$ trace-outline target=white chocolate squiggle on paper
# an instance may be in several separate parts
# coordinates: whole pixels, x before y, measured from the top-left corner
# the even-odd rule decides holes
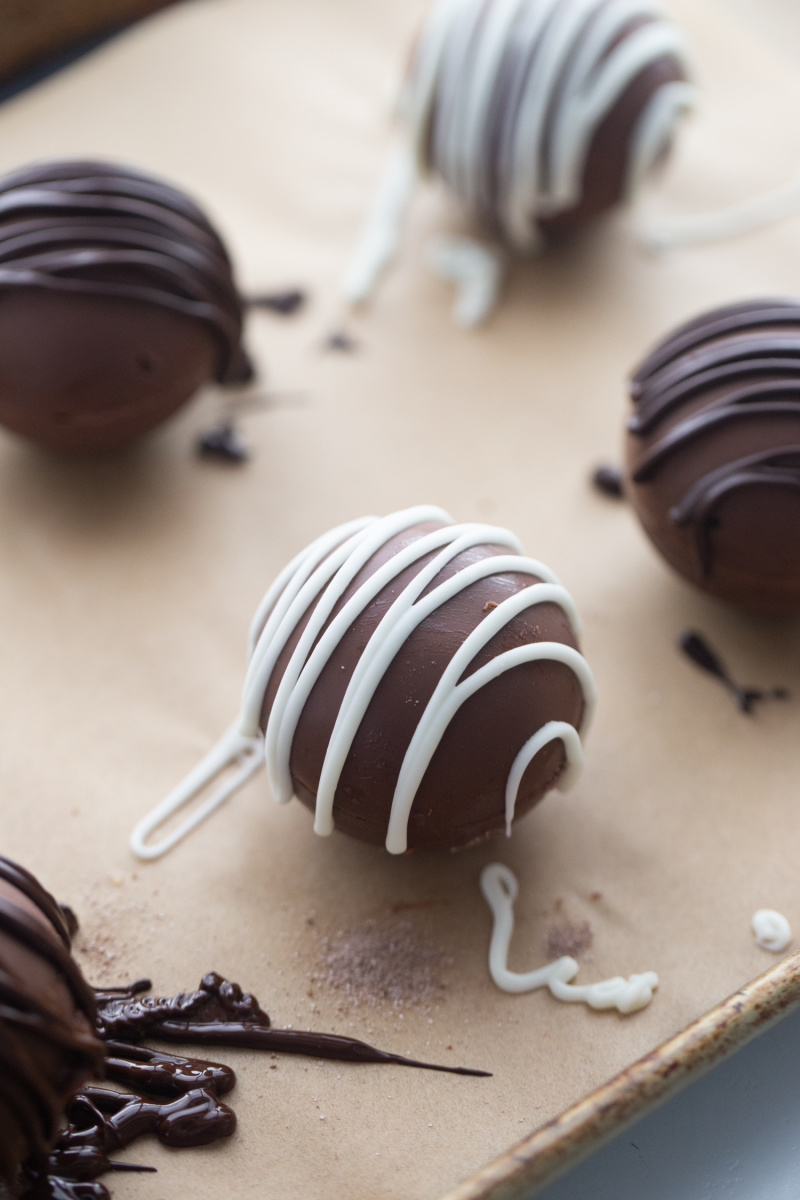
[[[466,678],[461,678],[481,649],[517,615],[535,605],[549,602],[560,606],[577,635],[579,622],[570,596],[546,565],[522,555],[518,540],[505,529],[479,524],[454,525],[448,514],[436,507],[417,507],[382,518],[368,517],[334,529],[314,542],[289,563],[263,598],[251,625],[248,663],[239,718],[219,743],[178,787],[134,830],[130,846],[139,857],[156,858],[214,810],[265,761],[275,801],[286,804],[292,797],[291,750],[301,713],[321,673],[357,618],[402,572],[429,555],[434,555],[391,602],[362,652],[345,691],[326,750],[317,791],[314,830],[324,836],[332,833],[334,798],[342,770],[365,713],[391,662],[416,628],[437,609],[477,581],[505,572],[538,577],[537,581],[497,604],[465,639],[448,664],[421,716],[402,763],[392,802],[386,840],[389,853],[400,854],[407,849],[407,827],[413,801],[430,762],[453,717],[466,700],[491,681],[522,663],[545,660],[563,663],[573,671],[583,692],[584,710],[580,732],[566,722],[551,721],[537,731],[520,750],[511,769],[506,790],[506,820],[510,828],[522,774],[535,753],[554,740],[563,742],[567,766],[556,786],[564,790],[573,784],[582,762],[580,738],[589,726],[595,698],[594,682],[587,663],[578,651],[561,642],[537,642],[516,647],[497,655]],[[229,763],[242,763],[240,774],[217,790],[182,826],[160,842],[148,845],[147,838]],[[331,620],[332,613],[366,563],[396,535],[428,521],[445,524],[401,549],[364,581]],[[306,625],[281,675],[262,740],[260,724],[264,698],[280,654],[308,613]],[[501,548],[489,557],[470,563],[424,594],[444,568],[467,549],[487,545]]]
[[[528,254],[540,247],[539,219],[570,210],[580,202],[585,161],[597,128],[637,76],[665,54],[675,57],[689,75],[687,52],[681,35],[654,0],[437,0],[420,34],[400,105],[405,129],[393,152],[364,231],[343,282],[344,295],[352,304],[366,301],[395,253],[416,174],[438,170],[480,223],[499,230],[507,243]],[[630,196],[667,146],[678,117],[695,103],[695,86],[673,80],[656,88],[634,127],[628,150],[626,191]],[[493,251],[475,244],[475,258]],[[490,310],[486,303],[478,314],[481,320]]]
[[[522,993],[546,986],[555,998],[567,1002],[582,1002],[595,1009],[616,1008],[620,1013],[628,1014],[648,1006],[659,983],[657,974],[651,971],[632,975],[628,978],[615,977],[587,985],[575,985],[571,983],[580,969],[575,958],[563,956],[541,968],[524,974],[511,972],[507,967],[508,952],[514,924],[513,905],[518,893],[518,882],[512,871],[502,864],[493,863],[483,869],[480,879],[481,890],[493,914],[494,922],[489,953],[489,970],[495,984],[504,991]]]
[[[753,915],[751,923],[753,932],[757,943],[760,947],[773,952],[780,953],[788,947],[792,940],[792,931],[788,920],[784,915],[774,910],[766,909],[760,909]]]

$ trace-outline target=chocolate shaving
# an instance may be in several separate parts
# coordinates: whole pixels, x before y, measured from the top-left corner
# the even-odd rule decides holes
[[[359,348],[359,343],[345,330],[334,330],[325,339],[323,343],[323,350],[351,353],[356,352]]]
[[[165,1145],[176,1148],[206,1145],[232,1134],[236,1126],[236,1113],[218,1098],[232,1090],[236,1081],[234,1070],[223,1064],[165,1053],[139,1044],[143,1039],[234,1047],[304,1055],[353,1063],[385,1063],[463,1075],[486,1076],[490,1072],[426,1063],[383,1051],[357,1039],[337,1035],[286,1029],[276,1031],[255,997],[243,991],[240,986],[213,972],[205,974],[197,990],[160,998],[142,994],[151,988],[150,980],[139,979],[127,987],[96,989],[97,1014],[96,1031],[105,1043],[105,1079],[134,1090],[122,1092],[90,1084],[81,1088],[69,1104],[66,1122],[46,1163],[26,1165],[21,1200],[110,1200],[109,1190],[95,1179],[110,1170],[153,1171],[151,1167],[116,1162],[109,1156],[145,1134],[153,1134]]]
[[[739,685],[733,680],[717,655],[711,648],[703,636],[695,631],[686,631],[679,637],[679,645],[682,651],[698,666],[719,680],[733,696],[740,711],[750,715],[756,702],[771,699],[787,700],[791,694],[785,687],[774,687],[770,689],[746,688]]]
[[[241,463],[247,461],[249,454],[248,450],[232,422],[225,422],[201,435],[197,442],[197,452],[200,457],[208,458],[231,463]]]
[[[608,465],[601,465],[596,468],[591,477],[592,486],[603,495],[617,499],[624,499],[623,475],[619,468]]]
[[[272,293],[257,294],[246,298],[245,302],[248,307],[254,307],[268,310],[283,316],[292,315],[303,307],[308,299],[305,291],[296,288]]]

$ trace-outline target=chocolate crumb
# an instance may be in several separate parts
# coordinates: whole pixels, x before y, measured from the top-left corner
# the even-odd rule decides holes
[[[292,315],[305,305],[307,298],[306,292],[298,288],[271,293],[256,294],[247,298],[246,302],[249,307],[255,307],[269,310],[283,316]]]
[[[200,435],[196,444],[197,452],[200,457],[237,464],[247,461],[249,454],[248,450],[232,423],[225,422]]]
[[[592,486],[603,495],[616,499],[624,499],[623,477],[620,468],[608,465],[601,465],[595,469],[591,477]]]
[[[328,334],[323,343],[323,350],[326,350],[349,353],[355,353],[359,348],[359,344],[346,330],[335,330]]]
[[[548,959],[552,960],[567,955],[577,958],[590,949],[593,943],[593,934],[588,920],[577,923],[567,922],[554,926],[547,932],[545,940],[545,949]]]
[[[483,607],[482,611],[485,612],[498,607],[497,603],[492,601],[487,601]]]

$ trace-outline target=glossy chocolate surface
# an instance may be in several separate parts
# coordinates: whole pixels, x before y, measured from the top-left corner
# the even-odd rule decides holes
[[[202,211],[184,194],[163,181],[115,164],[75,161],[38,164],[0,179],[0,421],[12,430],[57,449],[90,451],[114,448],[137,438],[171,414],[207,380],[240,381],[253,374],[241,344],[243,306],[224,244]]]
[[[645,530],[668,562],[691,582],[723,600],[755,610],[772,613],[800,613],[800,305],[782,299],[742,303],[713,311],[681,327],[652,351],[633,376],[631,392],[636,407],[628,425],[628,492]]]
[[[408,826],[408,849],[443,849],[467,844],[505,826],[505,790],[513,760],[532,733],[551,720],[563,720],[579,728],[583,712],[583,693],[573,670],[561,663],[546,660],[520,665],[493,680],[468,699],[453,717],[436,750],[414,799]],[[457,648],[499,602],[530,586],[535,577],[521,573],[497,573],[470,585],[431,614],[409,636],[385,672],[357,732],[340,777],[333,810],[336,829],[380,846],[385,840],[392,800],[401,765],[424,708]],[[305,704],[295,733],[290,766],[296,795],[312,810],[325,752],[348,682],[369,639],[388,606],[434,556],[434,551],[400,573],[360,614],[324,667]],[[578,648],[565,612],[552,602],[533,605],[512,619],[471,661],[466,677],[504,651],[539,641],[556,641]],[[518,794],[516,817],[524,816],[553,785],[566,764],[562,742],[552,742],[540,751],[525,770]],[[441,524],[424,523],[395,536],[366,562],[333,610],[332,618],[366,579],[408,545]],[[261,719],[265,722],[284,671],[313,608],[296,628],[279,657],[265,696]],[[432,588],[468,565],[505,550],[480,544],[456,556],[435,578]]]

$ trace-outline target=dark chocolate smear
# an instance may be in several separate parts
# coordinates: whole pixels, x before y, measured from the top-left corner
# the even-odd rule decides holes
[[[205,1145],[231,1135],[236,1126],[235,1113],[219,1099],[235,1086],[235,1071],[220,1063],[170,1054],[139,1044],[146,1038],[161,1041],[235,1047],[332,1059],[345,1062],[393,1064],[464,1075],[485,1076],[488,1072],[421,1062],[380,1050],[357,1039],[322,1033],[275,1029],[255,997],[213,972],[204,976],[197,990],[164,998],[142,994],[152,986],[146,978],[127,986],[96,991],[98,1035],[105,1041],[105,1078],[132,1090],[122,1092],[89,1084],[78,1091],[68,1107],[67,1124],[61,1131],[45,1167],[27,1166],[22,1200],[42,1200],[53,1197],[63,1200],[108,1200],[108,1189],[94,1181],[109,1170],[153,1170],[116,1162],[109,1156],[146,1134],[153,1134],[164,1144],[177,1149]]]
[[[777,687],[771,689],[747,688],[741,686],[734,681],[716,653],[700,633],[693,631],[687,631],[680,635],[678,644],[687,657],[699,667],[719,680],[733,696],[740,711],[747,714],[752,714],[754,703],[768,699],[787,699],[789,695],[788,689]]]

